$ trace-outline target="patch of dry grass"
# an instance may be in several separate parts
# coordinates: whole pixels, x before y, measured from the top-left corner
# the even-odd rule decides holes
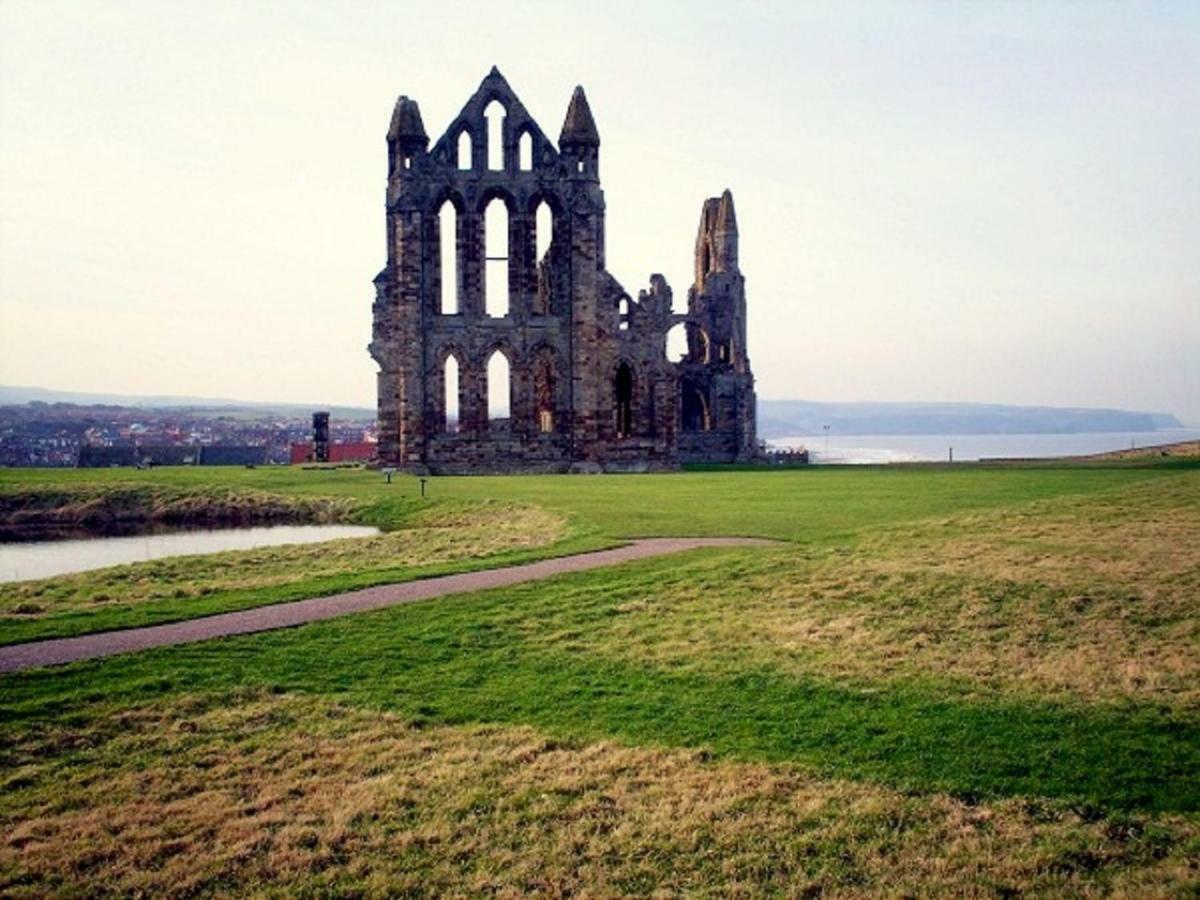
[[[859,683],[946,676],[986,689],[1096,701],[1152,701],[1183,709],[1200,709],[1200,473],[1191,473],[1085,498],[1059,498],[1010,509],[938,519],[869,532],[852,547],[804,551],[793,547],[689,565],[685,578],[665,577],[653,590],[633,591],[605,618],[575,638],[582,649],[635,657],[675,667],[700,667],[733,659],[778,670]]]
[[[0,795],[0,892],[10,897],[55,894],[182,896],[231,892],[398,894],[596,895],[700,893],[719,895],[1010,895],[1016,892],[1165,895],[1196,887],[1200,829],[1191,817],[1104,817],[1095,811],[1018,798],[985,805],[809,776],[787,767],[710,761],[704,753],[555,742],[527,727],[425,726],[307,696],[246,693],[188,698],[106,714],[77,724],[40,724],[4,738],[5,779]]]
[[[126,606],[165,600],[188,600],[226,591],[280,587],[317,576],[330,576],[438,564],[547,545],[562,538],[568,527],[563,516],[532,507],[484,501],[469,504],[444,502],[406,520],[405,527],[378,536],[156,560],[47,579],[0,585],[0,615],[20,614],[32,618],[90,609],[116,602]]]

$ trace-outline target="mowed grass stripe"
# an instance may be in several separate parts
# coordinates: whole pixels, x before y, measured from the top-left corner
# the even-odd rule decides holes
[[[547,645],[523,638],[548,602],[573,612],[579,627],[617,602],[646,570],[630,565],[615,573],[581,573],[538,586],[472,595],[269,634],[146,653],[101,663],[4,677],[0,682],[0,716],[13,723],[47,717],[90,715],[89,706],[121,705],[175,692],[261,685],[330,696],[357,706],[395,711],[410,720],[444,724],[487,722],[536,725],[555,735],[584,739],[615,738],[634,744],[697,747],[736,759],[797,763],[823,774],[870,780],[916,791],[944,791],[966,798],[1034,795],[1075,800],[1105,809],[1197,812],[1200,805],[1200,724],[1195,717],[1155,705],[1058,703],[970,694],[957,682],[930,677],[922,682],[873,688],[853,687],[725,661],[722,668],[672,670],[582,651],[570,644],[570,623],[554,620],[565,640]]]

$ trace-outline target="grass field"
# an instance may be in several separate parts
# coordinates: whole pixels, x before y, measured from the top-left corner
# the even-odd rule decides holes
[[[431,479],[423,502],[414,482],[347,470],[0,472],[0,494],[27,504],[48,491],[67,497],[144,490],[164,503],[251,491],[338,507],[344,516],[390,529],[378,539],[152,563],[0,588],[0,640],[176,618],[330,589],[599,546],[634,535],[730,534],[781,538],[780,546],[699,551],[262,634],[0,677],[0,894],[64,893],[453,893],[974,894],[1048,893],[1186,895],[1200,886],[1200,467],[1177,463],[1107,466],[824,469],[641,476]]]
[[[867,525],[871,527],[1082,492],[1094,492],[1170,475],[1174,468],[1092,467],[1064,468],[992,470],[978,468],[814,470],[691,473],[661,476],[449,478],[430,479],[424,502],[416,479],[400,478],[388,486],[377,473],[343,468],[96,470],[0,470],[0,507],[16,520],[85,520],[148,511],[154,521],[205,521],[206,512],[244,522],[248,510],[269,509],[278,516],[293,511],[300,520],[340,518],[383,527],[391,533],[379,541],[179,559],[0,587],[0,645],[171,621],[293,599],[594,549],[627,537],[670,535],[736,535],[775,538],[812,546],[852,544]]]

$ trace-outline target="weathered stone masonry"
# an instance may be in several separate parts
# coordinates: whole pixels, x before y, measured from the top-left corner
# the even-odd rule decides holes
[[[574,90],[556,148],[535,122],[495,67],[431,149],[416,101],[400,96],[388,130],[387,265],[377,277],[371,354],[377,362],[381,461],[409,470],[439,473],[522,471],[632,471],[675,468],[683,461],[746,461],[756,454],[753,378],[747,354],[744,280],[738,268],[736,221],[731,193],[705,201],[695,248],[695,275],[685,316],[672,313],[672,291],[660,274],[634,300],[605,269],[605,204],[599,178],[599,136],[582,87]],[[495,354],[503,354],[509,373],[510,410],[505,419],[488,415],[487,372]],[[688,353],[678,364],[666,359],[667,332],[681,322],[687,330]],[[447,414],[446,389],[457,372],[458,420]]]

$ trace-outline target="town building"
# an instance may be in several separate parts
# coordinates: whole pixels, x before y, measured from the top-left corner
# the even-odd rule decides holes
[[[358,441],[356,442],[333,442],[328,445],[326,458],[323,462],[334,463],[351,463],[355,462],[368,463],[375,461],[377,457],[377,443],[369,441]],[[303,441],[290,444],[290,463],[294,465],[322,462],[317,456],[313,441]]]

